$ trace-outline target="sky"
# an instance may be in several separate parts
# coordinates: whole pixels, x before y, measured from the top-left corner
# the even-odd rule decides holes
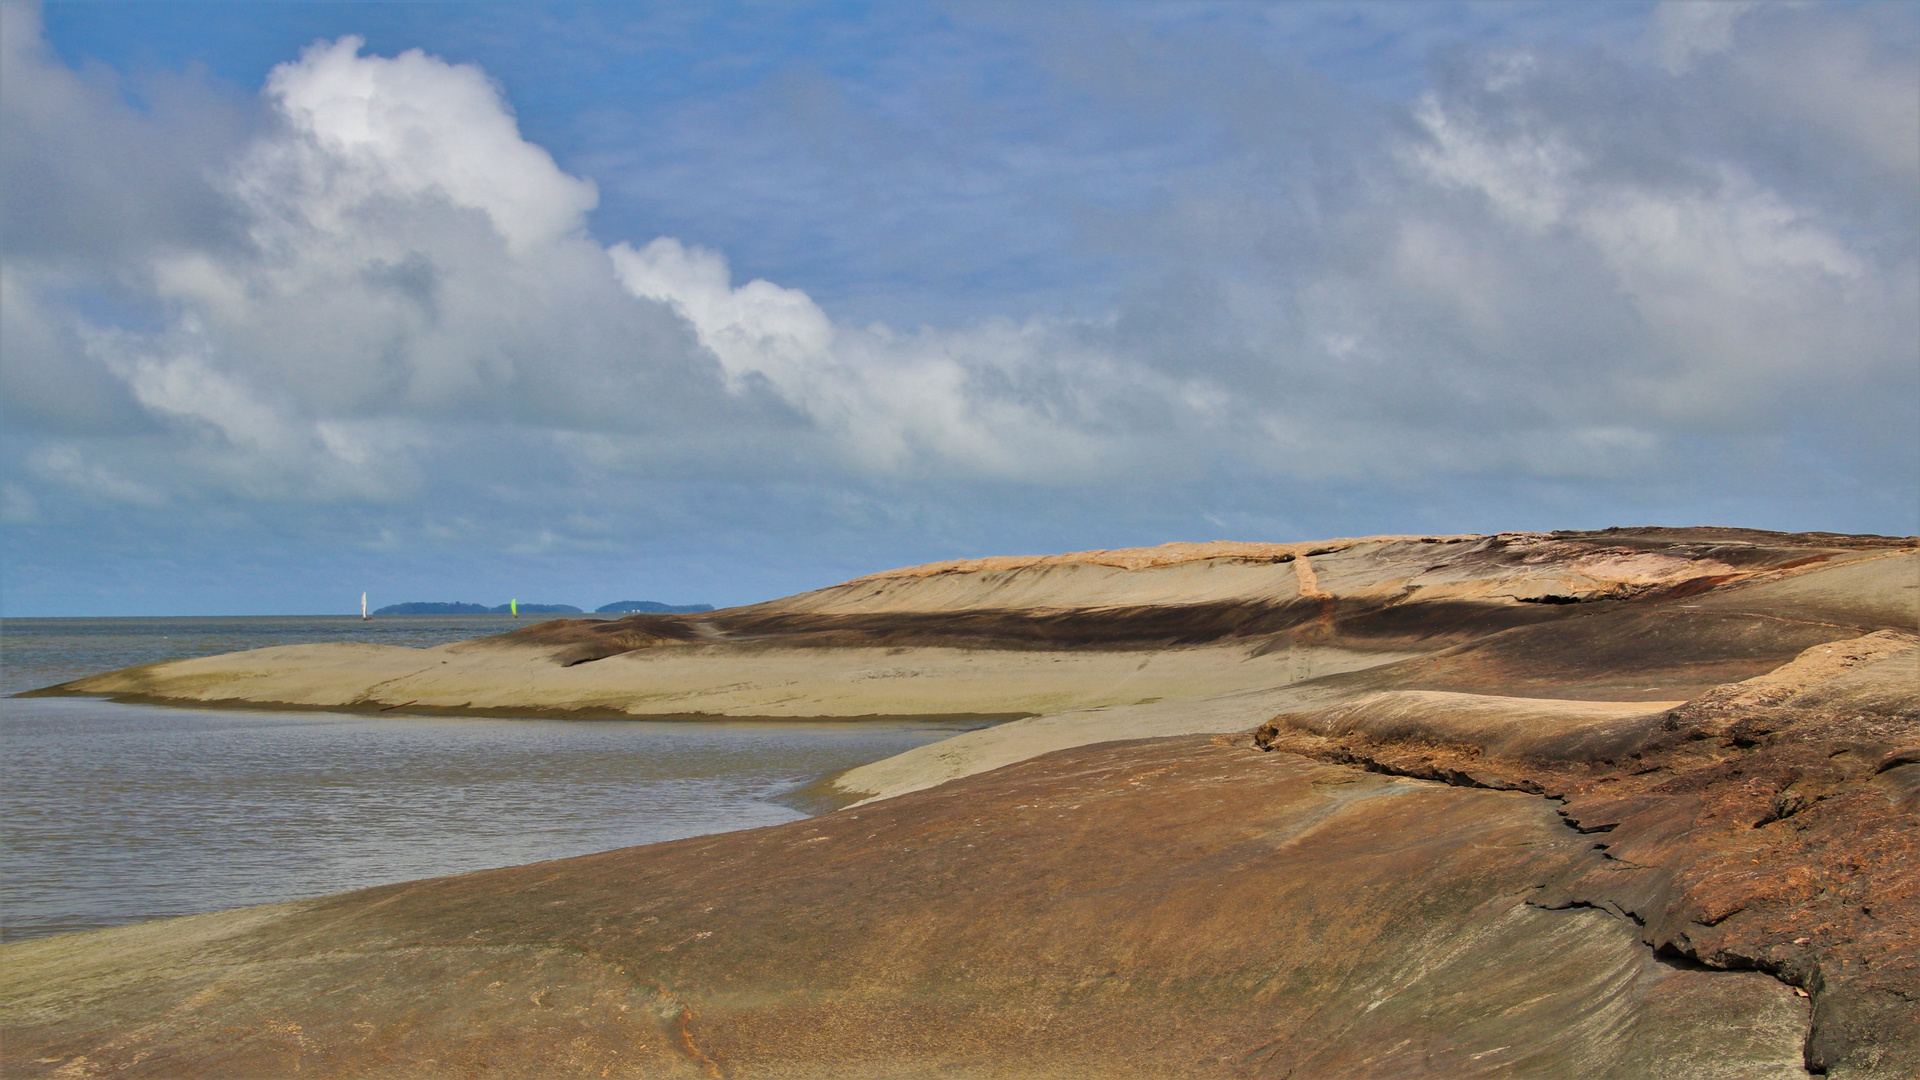
[[[403,601],[751,603],[915,562],[1195,541],[1703,524],[1916,535],[1920,518],[1920,8],[1902,4],[1366,3],[37,4],[0,0],[0,611],[8,616],[316,614]]]

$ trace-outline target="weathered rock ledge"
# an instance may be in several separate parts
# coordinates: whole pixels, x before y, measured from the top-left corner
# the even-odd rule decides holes
[[[1805,1056],[1810,1069],[1920,1074],[1920,754],[1920,634],[1882,631],[1809,649],[1781,668],[1658,712],[1621,706],[1608,715],[1585,702],[1478,698],[1449,694],[1388,691],[1330,708],[1276,716],[1256,733],[1256,745],[1320,760],[1466,787],[1532,792],[1561,804],[1560,814],[1605,858],[1547,886],[1533,902],[1549,908],[1596,907],[1630,918],[1649,947],[1719,970],[1762,970],[1811,995],[1815,1008]]]

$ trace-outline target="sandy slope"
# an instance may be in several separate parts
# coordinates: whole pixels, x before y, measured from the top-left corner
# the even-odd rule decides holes
[[[1170,702],[1057,713],[958,736],[844,773],[834,783],[847,797],[869,799],[913,791],[1039,753],[1111,739],[1244,730],[1265,715],[1350,699],[1367,699],[1388,688],[1425,687],[1454,692],[1453,706],[1474,705],[1479,714],[1506,709],[1525,724],[1547,723],[1542,713],[1518,711],[1498,691],[1571,696],[1611,703],[1618,716],[1657,713],[1688,693],[1768,670],[1808,646],[1886,627],[1920,627],[1920,555],[1896,549],[1791,573],[1760,573],[1718,590],[1640,609],[1628,604],[1568,623],[1516,628],[1427,653],[1419,660],[1355,667],[1350,674],[1323,670],[1303,680]],[[1359,574],[1344,568],[1335,581],[1351,583]],[[1496,696],[1470,699],[1457,691]]]
[[[1727,603],[1792,608],[1798,620],[1827,609],[1835,635],[1909,622],[1916,602],[1888,583],[1914,578],[1919,563],[1910,545],[1760,535],[1765,542],[1688,534],[1681,537],[1570,539],[1527,534],[1469,538],[1375,538],[1292,545],[1199,545],[908,568],[761,605],[696,616],[640,616],[609,622],[556,620],[492,639],[428,649],[346,644],[291,646],[153,665],[76,680],[53,691],[238,704],[648,715],[814,716],[1049,713],[1265,689],[1459,646],[1497,632],[1635,604],[1687,611]],[[1733,618],[1773,617],[1728,609]]]
[[[1151,651],[1022,651],[924,647],[857,647],[816,649],[698,644],[625,653],[595,663],[561,667],[539,646],[464,643],[429,649],[337,644],[285,646],[129,669],[67,684],[74,691],[175,702],[437,710],[475,714],[781,717],[840,717],[974,714],[1005,717],[1207,696],[1226,690],[1279,686],[1303,678],[1390,662],[1410,654],[1307,646],[1258,655],[1246,644]]]

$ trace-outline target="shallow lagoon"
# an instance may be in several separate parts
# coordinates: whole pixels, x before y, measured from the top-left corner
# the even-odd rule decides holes
[[[699,722],[515,720],[188,709],[73,698],[0,699],[0,741],[5,761],[0,794],[0,915],[7,939],[262,903],[787,821],[805,816],[779,798],[829,773],[903,751],[974,726],[915,722]],[[9,693],[109,668],[177,656],[298,641],[354,639],[423,645],[512,628],[505,619],[483,617],[362,624],[355,620],[7,620],[2,637]]]

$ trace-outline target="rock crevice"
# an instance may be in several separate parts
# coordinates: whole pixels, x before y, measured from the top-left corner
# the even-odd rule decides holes
[[[1920,822],[1904,791],[1875,781],[1920,761],[1920,749],[1907,743],[1920,727],[1920,635],[1891,629],[1810,648],[1774,671],[1716,689],[1658,713],[1620,720],[1596,714],[1586,703],[1548,700],[1469,702],[1466,695],[1378,695],[1327,709],[1277,716],[1256,732],[1256,745],[1334,763],[1459,786],[1526,791],[1555,800],[1565,826],[1580,836],[1604,833],[1604,866],[1580,866],[1544,887],[1532,903],[1549,908],[1592,906],[1634,919],[1651,949],[1720,970],[1760,970],[1814,997],[1805,1065],[1819,1074],[1920,1068],[1920,1016],[1910,1006],[1920,991],[1913,927],[1920,926]],[[1553,736],[1516,743],[1488,715],[1531,716],[1526,726]]]

